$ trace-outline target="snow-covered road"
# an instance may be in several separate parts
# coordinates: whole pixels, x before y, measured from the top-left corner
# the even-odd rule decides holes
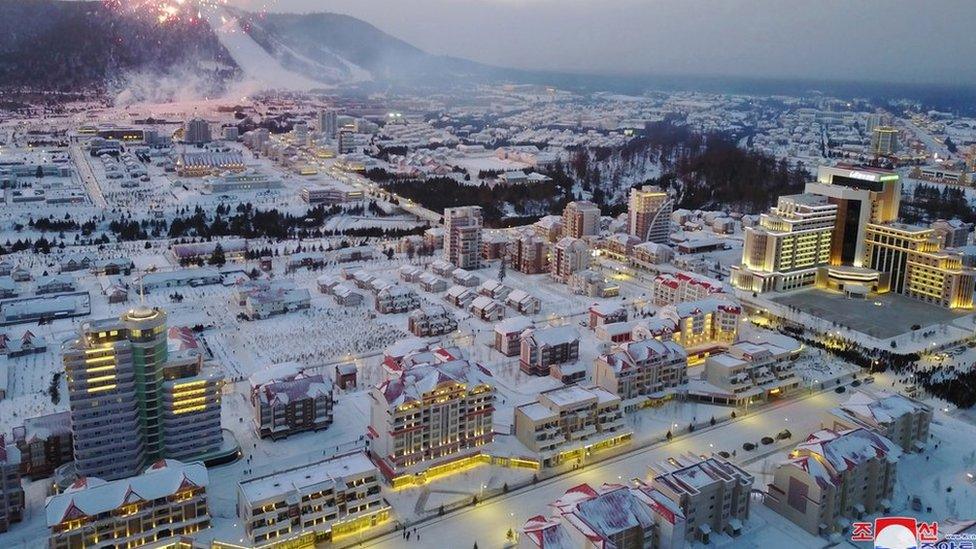
[[[518,531],[527,519],[535,515],[548,513],[548,504],[564,494],[570,488],[585,482],[597,486],[605,482],[624,482],[636,477],[645,478],[648,465],[685,453],[708,454],[714,451],[738,449],[738,460],[748,460],[763,451],[745,452],[740,445],[745,441],[758,442],[761,437],[772,435],[787,427],[794,433],[793,442],[818,428],[825,411],[847,399],[849,395],[829,391],[780,405],[720,427],[700,431],[692,435],[678,438],[673,442],[651,446],[538,484],[530,489],[522,490],[427,522],[417,528],[421,535],[421,542],[404,542],[398,531],[367,546],[386,549],[409,547],[444,547],[446,539],[451,547],[466,548],[476,545],[482,548],[498,548],[504,545],[508,528]],[[788,531],[795,534],[796,547],[820,547],[824,542],[789,524]]]

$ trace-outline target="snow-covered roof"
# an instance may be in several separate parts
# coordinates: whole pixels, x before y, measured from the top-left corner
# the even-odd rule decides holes
[[[666,360],[687,358],[687,354],[682,346],[672,341],[660,341],[656,339],[650,338],[642,340],[628,342],[620,346],[618,350],[605,356],[606,362],[618,373],[649,361]]]
[[[863,391],[857,391],[839,408],[859,418],[868,420],[875,425],[885,425],[895,421],[908,414],[926,412],[930,409],[924,404],[896,393],[883,392],[873,395]]]
[[[862,465],[872,459],[877,458],[895,461],[901,456],[902,452],[898,445],[886,438],[865,428],[842,430],[823,429],[812,434],[790,454],[789,462],[804,470],[822,486],[837,483],[838,476],[849,469]]]
[[[496,323],[494,328],[495,332],[503,334],[515,333],[519,333],[534,326],[534,321],[528,317],[522,316],[513,316]]]
[[[381,383],[377,388],[390,406],[400,406],[409,402],[422,400],[426,394],[430,393],[445,383],[456,383],[470,387],[477,384],[483,383],[486,378],[491,377],[490,372],[479,364],[463,359],[459,359],[437,364],[426,364],[403,369],[399,376]]]
[[[209,481],[206,468],[200,461],[186,464],[173,460],[159,460],[146,469],[142,475],[108,482],[93,477],[89,478],[82,477],[62,493],[47,498],[45,505],[47,527],[53,527],[67,520],[71,520],[85,516],[93,516],[116,509],[125,504],[137,501],[146,501],[171,496],[183,490],[194,487],[206,487]]]
[[[553,346],[573,343],[579,341],[580,337],[578,331],[571,325],[538,328],[526,331],[523,336],[531,339],[536,345],[543,346],[541,345]]]
[[[375,466],[364,453],[358,452],[256,478],[242,481],[239,486],[245,498],[252,506],[273,498],[281,498],[294,492],[301,494],[307,493],[311,489],[320,490],[322,484],[330,482],[341,483],[347,478],[364,475],[376,470]]]

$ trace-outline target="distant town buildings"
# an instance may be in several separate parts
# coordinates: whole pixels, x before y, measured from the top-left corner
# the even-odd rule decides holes
[[[211,131],[209,122],[201,118],[191,118],[184,124],[183,131],[184,132],[183,139],[184,143],[198,145],[202,145],[208,143],[212,140]]]

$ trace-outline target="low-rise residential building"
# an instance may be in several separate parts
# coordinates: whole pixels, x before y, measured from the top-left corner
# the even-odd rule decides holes
[[[529,547],[544,549],[634,548],[667,549],[684,549],[686,539],[686,520],[680,507],[660,492],[644,484],[633,487],[617,484],[605,484],[595,489],[587,484],[581,484],[568,490],[562,498],[552,503],[553,514],[549,518],[539,515],[529,518],[522,529]]]
[[[442,335],[453,332],[457,329],[458,325],[457,321],[452,313],[447,310],[444,306],[435,304],[421,307],[411,312],[408,316],[408,331],[419,337],[428,337]]]
[[[505,308],[504,304],[489,297],[483,295],[479,295],[472,300],[470,307],[470,311],[475,317],[485,321],[492,322],[500,320],[505,316]]]
[[[237,514],[243,524],[247,545],[254,547],[264,547],[290,542],[311,545],[317,543],[332,543],[344,537],[381,524],[391,517],[391,509],[380,493],[380,476],[376,467],[364,453],[359,452],[240,481],[237,492]]]
[[[34,480],[50,476],[59,465],[72,461],[73,453],[70,411],[65,411],[27,419],[24,422],[24,426],[13,428],[13,440],[21,454],[21,473]]]
[[[39,278],[35,285],[35,293],[39,295],[57,293],[71,292],[75,290],[75,279],[69,275],[55,275]]]
[[[543,238],[531,232],[519,235],[511,245],[511,264],[513,269],[524,274],[539,274],[548,272],[548,242]]]
[[[415,291],[407,286],[399,285],[394,285],[381,290],[376,295],[376,311],[382,314],[395,314],[410,311],[420,306],[420,301],[419,297]]]
[[[658,265],[669,263],[674,257],[674,252],[672,248],[666,245],[653,242],[644,242],[633,247],[630,260],[630,264],[636,267],[649,270],[656,270]]]
[[[477,288],[481,283],[481,279],[469,270],[459,268],[452,271],[451,276],[452,280],[455,284],[471,288]]]
[[[600,243],[601,252],[612,258],[622,262],[626,264],[632,254],[635,247],[644,241],[633,235],[617,233],[607,238]]]
[[[705,362],[705,372],[704,379],[712,386],[729,396],[723,404],[743,405],[749,402],[763,401],[784,396],[797,390],[800,385],[800,379],[794,372],[794,365],[790,351],[768,343],[758,344],[747,342],[739,342],[729,347],[728,353],[709,356]]]
[[[492,420],[494,409],[495,388],[489,383],[490,373],[479,365],[464,359],[454,359],[443,362],[435,362],[405,366],[397,375],[372,388],[369,436],[371,440],[370,449],[383,474],[392,481],[402,475],[421,475],[432,466],[439,465],[474,454],[493,440]]]
[[[477,292],[481,295],[502,301],[508,296],[512,289],[498,281],[493,279],[489,279],[485,281],[478,287]]]
[[[281,439],[296,433],[327,428],[333,423],[333,389],[332,382],[320,374],[309,374],[303,371],[298,363],[290,362],[276,365],[256,373],[250,378],[251,390],[250,400],[254,410],[255,428],[261,438]]]
[[[271,287],[264,290],[257,291],[246,296],[244,303],[244,314],[250,319],[255,320],[310,308],[311,294],[306,288],[286,287]]]
[[[517,289],[510,292],[505,299],[506,305],[521,314],[528,315],[538,314],[541,310],[541,300],[522,290]]]
[[[664,307],[659,314],[660,319],[674,323],[675,328],[671,337],[688,351],[690,357],[702,359],[717,350],[726,348],[736,340],[738,333],[738,326],[742,311],[740,306],[726,299],[711,298],[705,300],[680,303]]]
[[[159,460],[147,468],[143,474],[108,482],[92,477],[81,477],[68,489],[47,499],[45,509],[47,525],[51,530],[48,546],[52,549],[68,549],[82,547],[122,547],[163,546],[210,527],[211,519],[207,497],[208,476],[206,467],[200,462],[184,463],[174,460]]]
[[[919,451],[925,448],[929,437],[929,428],[933,415],[932,406],[897,393],[880,392],[870,393],[862,389],[856,392],[840,407],[832,409],[828,421],[833,423],[833,429],[838,430],[864,427],[873,430],[899,445],[906,452]]]
[[[448,288],[448,283],[445,279],[440,278],[433,274],[429,273],[424,273],[417,278],[421,288],[426,292],[431,293],[438,293],[446,291]]]
[[[471,288],[459,285],[455,285],[448,289],[444,296],[444,299],[456,307],[464,309],[468,308],[477,296],[477,293]]]
[[[590,455],[601,450],[618,446],[631,440],[633,432],[625,427],[620,397],[598,387],[584,388],[576,384],[540,393],[536,401],[516,407],[514,419],[516,438],[539,457],[541,464],[545,467],[553,467],[574,461],[581,463],[587,461]]]
[[[677,303],[703,300],[725,291],[721,282],[699,275],[691,273],[680,272],[675,274],[662,274],[657,276],[652,283],[653,297],[654,304],[660,306],[672,305]]]
[[[576,329],[568,324],[563,326],[538,328],[524,331],[521,336],[520,359],[520,367],[522,371],[530,375],[545,376],[550,374],[552,365],[572,362],[576,362],[579,357],[580,336]]]
[[[524,331],[534,327],[534,323],[531,319],[524,316],[513,316],[495,324],[494,331],[494,348],[506,356],[510,357],[519,355],[521,346],[521,335]]]
[[[424,270],[420,267],[415,265],[404,265],[398,270],[401,281],[414,283],[418,281],[419,277],[424,274]]]
[[[677,503],[686,519],[688,537],[708,544],[712,532],[723,532],[734,536],[740,534],[744,523],[749,517],[751,492],[755,477],[739,467],[725,460],[715,457],[703,459],[695,454],[670,459],[650,467],[651,487],[657,490],[670,500]]]
[[[812,434],[791,452],[786,460],[778,465],[764,497],[764,504],[793,522],[811,534],[822,535],[846,529],[851,520],[879,512],[887,512],[891,507],[898,462],[902,453],[898,444],[864,427],[847,430],[823,429]]]
[[[25,496],[21,484],[21,451],[13,444],[7,444],[4,435],[0,433],[0,533],[4,533],[9,529],[11,524],[22,520],[25,503]]]
[[[333,297],[338,305],[353,307],[360,306],[364,300],[364,296],[355,290],[352,286],[345,284],[337,284],[332,290]]]
[[[607,298],[619,296],[619,285],[610,281],[602,273],[589,269],[585,269],[571,275],[568,283],[573,293],[590,297],[594,297]]]
[[[680,385],[687,381],[687,354],[681,346],[671,341],[659,341],[654,338],[620,344],[619,348],[609,354],[600,356],[594,361],[593,382],[600,387],[620,397],[628,410],[639,406],[649,399],[663,398]]]
[[[589,307],[588,313],[588,328],[593,329],[599,326],[606,324],[622,322],[626,322],[628,318],[627,310],[621,306],[606,304],[594,304]]]

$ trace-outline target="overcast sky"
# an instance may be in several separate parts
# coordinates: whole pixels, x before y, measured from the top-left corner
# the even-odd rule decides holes
[[[976,85],[976,0],[432,0],[271,0],[271,11],[331,11],[356,16],[430,53],[448,54],[505,67],[633,74],[678,74],[816,78]],[[231,0],[252,8],[269,0]]]

